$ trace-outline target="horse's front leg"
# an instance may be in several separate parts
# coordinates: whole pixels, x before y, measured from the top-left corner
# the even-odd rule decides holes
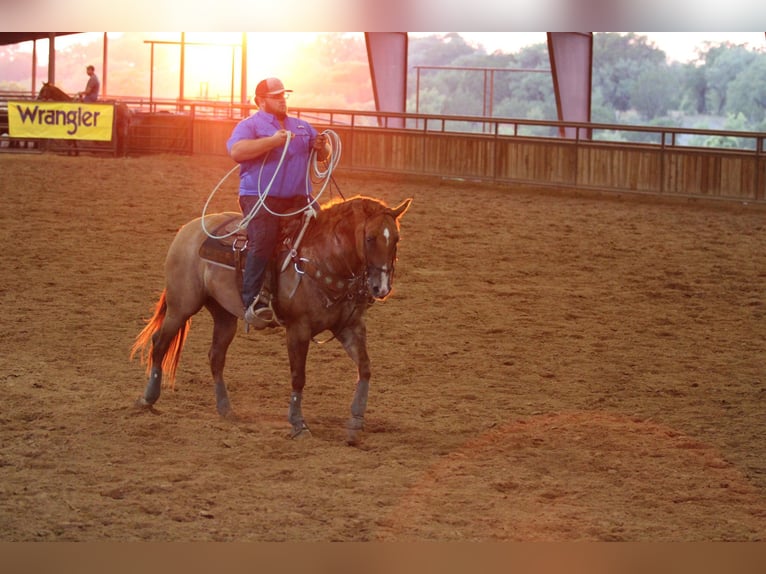
[[[362,319],[357,323],[347,326],[336,335],[348,354],[357,366],[358,372],[358,378],[353,399],[351,405],[351,416],[347,425],[348,434],[347,439],[348,444],[353,445],[358,444],[364,424],[364,417],[367,405],[370,378],[371,374],[370,362],[367,350],[366,333],[366,327]]]
[[[305,376],[306,362],[310,338],[310,332],[309,328],[298,323],[287,326],[287,344],[291,375],[291,384],[292,388],[288,413],[288,419],[292,427],[291,438],[302,438],[312,436],[304,420],[301,407],[303,389],[305,385]]]
[[[223,375],[227,351],[236,334],[237,324],[237,317],[231,314],[215,301],[213,299],[206,305],[214,320],[213,338],[209,353],[209,360],[215,386],[216,405],[218,413],[223,417],[232,417],[231,406]]]

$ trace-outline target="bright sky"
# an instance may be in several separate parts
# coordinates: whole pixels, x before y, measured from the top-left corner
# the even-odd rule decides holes
[[[685,62],[695,59],[696,55],[695,49],[706,41],[715,43],[729,41],[735,44],[747,44],[750,49],[759,47],[766,50],[766,35],[762,32],[637,32],[637,34],[646,36],[651,42],[664,51],[670,60]],[[546,32],[459,32],[467,40],[482,45],[490,53],[499,50],[507,52],[513,52],[525,46],[546,41]]]
[[[714,43],[729,41],[736,44],[745,44],[751,49],[759,48],[766,51],[766,35],[762,32],[636,32],[647,37],[650,41],[665,52],[671,61],[686,62],[696,59],[696,49],[708,41]],[[461,36],[470,42],[481,45],[490,53],[499,50],[505,52],[514,52],[528,45],[546,42],[546,32],[458,32]],[[296,32],[249,33],[252,43],[251,50],[267,49],[271,54],[270,60],[279,60],[278,55],[286,56],[289,51],[301,43],[310,42],[316,33]],[[186,40],[201,40],[204,36],[204,41],[239,42],[239,33],[211,33],[189,32]],[[57,46],[65,47],[72,44],[93,42],[101,39],[102,33],[92,32],[62,37],[56,40]],[[409,32],[414,36],[426,36],[445,32]],[[180,32],[174,32],[169,34],[174,41],[180,38]],[[159,39],[168,35],[154,32],[153,36]],[[39,56],[43,64],[47,54],[41,52]],[[262,41],[266,46],[259,46]],[[109,33],[115,36],[119,33]]]
[[[644,35],[659,48],[666,52],[670,60],[685,62],[695,59],[697,46],[701,47],[706,40],[715,43],[727,41],[737,44],[747,44],[749,48],[761,48],[766,50],[766,35],[762,32],[636,32],[640,35]],[[483,45],[489,53],[499,50],[506,52],[514,52],[527,45],[546,42],[546,32],[460,32],[460,35],[470,42]],[[65,46],[69,43],[98,41],[102,33],[85,33],[57,39],[57,45]],[[293,42],[306,41],[313,33],[279,32],[264,35],[283,37]],[[419,36],[442,33],[438,32],[410,32],[410,34]],[[173,39],[178,39],[178,32],[176,32]],[[215,36],[216,34],[206,34],[206,36]],[[217,34],[221,37],[228,34]],[[193,32],[188,35],[199,34]]]

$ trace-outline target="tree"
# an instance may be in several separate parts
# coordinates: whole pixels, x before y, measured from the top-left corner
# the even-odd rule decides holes
[[[634,87],[635,80],[644,69],[665,65],[665,53],[647,42],[647,38],[633,33],[623,35],[615,33],[598,33],[594,35],[593,60],[593,89],[601,92],[604,102],[619,111],[624,112],[631,108],[631,91]]]
[[[632,85],[630,92],[630,100],[634,109],[639,112],[644,120],[651,120],[659,116],[663,116],[677,105],[678,100],[676,87],[678,83],[674,81],[675,75],[668,66],[654,66],[642,69]]]
[[[730,43],[725,43],[709,49],[705,54],[705,77],[708,88],[708,109],[719,115],[724,115],[726,104],[728,87],[731,82],[754,61],[756,55],[742,46],[737,46]]]
[[[766,119],[766,54],[758,54],[749,66],[740,72],[727,87],[726,112],[730,115],[742,114],[753,127]]]
[[[439,66],[452,65],[459,56],[474,54],[476,49],[470,45],[457,33],[449,33],[444,35],[433,35],[421,38],[415,37],[409,37],[409,66],[415,66],[420,65]]]
[[[707,113],[707,95],[708,87],[706,78],[704,65],[699,65],[695,63],[684,64],[680,75],[682,96],[681,105],[682,109],[693,114],[703,114]]]

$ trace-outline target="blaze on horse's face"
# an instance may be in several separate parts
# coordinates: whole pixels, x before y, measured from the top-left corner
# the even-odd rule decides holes
[[[390,293],[392,289],[394,270],[396,259],[397,246],[399,239],[399,227],[398,220],[409,207],[411,200],[408,199],[395,209],[387,209],[367,220],[364,227],[364,249],[366,265],[367,283],[367,288],[371,296],[376,299],[385,299]]]

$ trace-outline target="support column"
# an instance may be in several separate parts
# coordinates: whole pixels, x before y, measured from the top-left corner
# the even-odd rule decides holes
[[[55,33],[49,33],[49,40],[48,44],[49,48],[48,59],[48,83],[55,84],[55,64],[56,60],[55,55]]]
[[[593,33],[559,32],[548,32],[548,47],[559,121],[591,122],[592,56],[593,50]],[[561,137],[573,139],[578,137],[577,129],[574,127],[560,128]],[[591,139],[591,130],[582,127],[579,131],[579,139]]]
[[[393,32],[365,32],[365,38],[373,89],[377,111],[406,113],[406,106],[407,60],[408,38],[407,33]],[[389,127],[404,127],[404,118],[389,118],[385,125]]]

